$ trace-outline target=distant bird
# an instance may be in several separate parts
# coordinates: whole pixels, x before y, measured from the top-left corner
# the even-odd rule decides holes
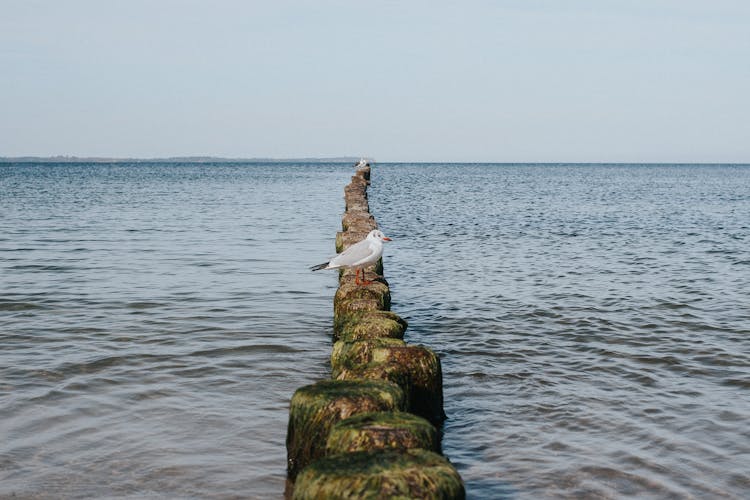
[[[355,284],[360,285],[365,285],[372,282],[365,279],[364,267],[375,263],[381,258],[383,251],[383,242],[392,240],[387,237],[379,230],[372,230],[367,237],[351,246],[341,253],[337,255],[328,262],[311,267],[312,271],[327,269],[350,268],[355,268],[356,272],[355,277]],[[359,277],[360,269],[362,273],[362,281]]]

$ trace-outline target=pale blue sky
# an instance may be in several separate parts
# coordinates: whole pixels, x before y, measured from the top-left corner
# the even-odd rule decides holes
[[[553,161],[750,162],[750,0],[653,0],[317,1],[0,0],[0,156],[33,155],[152,156],[199,155],[273,157],[367,155],[379,161]]]

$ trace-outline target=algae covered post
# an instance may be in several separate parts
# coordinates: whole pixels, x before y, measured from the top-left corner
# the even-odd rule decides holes
[[[403,338],[408,324],[390,309],[391,299],[389,286],[383,276],[382,249],[372,240],[389,241],[378,230],[376,221],[369,211],[367,191],[371,176],[371,165],[364,160],[359,163],[350,183],[344,189],[345,207],[341,231],[336,236],[337,257],[312,269],[339,269],[339,287],[334,297],[333,322],[332,377],[298,389],[291,400],[287,437],[288,478],[290,483],[287,493],[296,499],[329,498],[385,498],[392,497],[461,499],[466,496],[461,476],[441,453],[439,428],[446,417],[443,408],[442,371],[439,357],[427,347],[408,344]],[[356,259],[370,251],[369,258]]]

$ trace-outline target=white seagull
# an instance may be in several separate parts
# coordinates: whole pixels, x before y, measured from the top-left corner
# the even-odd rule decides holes
[[[372,283],[365,280],[364,267],[375,263],[381,258],[383,251],[383,242],[392,240],[387,237],[379,230],[371,230],[365,239],[354,244],[341,253],[337,255],[328,262],[311,267],[312,271],[327,269],[350,268],[355,268],[356,271],[355,278],[356,285]],[[360,281],[359,275],[360,269],[362,272],[362,280]]]

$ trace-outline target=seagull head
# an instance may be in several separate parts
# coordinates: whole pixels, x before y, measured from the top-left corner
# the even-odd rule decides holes
[[[380,230],[373,230],[367,235],[367,239],[373,240],[386,241],[392,241],[391,238],[386,237]]]

